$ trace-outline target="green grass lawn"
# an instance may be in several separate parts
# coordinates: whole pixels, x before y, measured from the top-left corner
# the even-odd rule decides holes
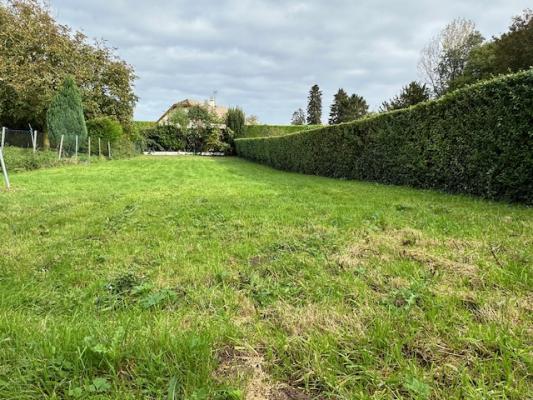
[[[12,174],[13,192],[0,192],[0,395],[1,399],[64,398],[132,399],[137,398],[200,399],[389,399],[393,398],[524,399],[532,394],[533,283],[532,276],[533,209],[413,189],[290,174],[233,158],[141,158]]]

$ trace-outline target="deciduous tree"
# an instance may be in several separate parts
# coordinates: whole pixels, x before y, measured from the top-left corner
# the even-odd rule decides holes
[[[483,42],[483,37],[476,29],[475,24],[471,21],[460,18],[454,20],[446,26],[442,32],[431,40],[428,44],[422,51],[421,57],[419,63],[419,70],[435,96],[440,96],[450,89],[450,83],[463,73],[471,52]]]
[[[528,69],[533,66],[533,10],[527,8],[521,15],[515,16],[509,30],[499,37],[495,37],[490,41],[476,48],[471,52],[463,73],[452,82],[452,88],[457,88],[480,80],[489,79],[495,75],[515,72]]]
[[[291,124],[294,125],[304,125],[306,121],[305,114],[302,108],[300,108],[294,112],[292,116]]]
[[[69,27],[57,23],[52,17],[49,9],[38,0],[7,0],[0,3],[0,123],[11,126],[26,126],[30,122],[36,129],[43,130],[46,126],[46,111],[54,94],[68,75],[73,76],[79,86],[84,104],[85,115],[88,119],[100,116],[107,115],[117,118],[123,126],[128,127],[137,98],[133,92],[134,71],[132,67],[117,57],[114,51],[102,42],[89,43],[85,35],[79,32],[73,32]]]

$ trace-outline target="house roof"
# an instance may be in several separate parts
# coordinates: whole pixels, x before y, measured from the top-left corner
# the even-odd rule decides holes
[[[218,117],[223,118],[226,114],[228,110],[226,107],[215,105],[214,107],[210,105],[207,101],[202,102],[197,100],[189,99],[185,99],[176,103],[175,103],[158,119],[157,124],[159,122],[173,111],[179,108],[189,108],[195,106],[203,106],[207,107],[210,111],[215,113]]]

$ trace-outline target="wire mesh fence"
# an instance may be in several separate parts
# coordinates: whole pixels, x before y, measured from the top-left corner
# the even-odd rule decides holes
[[[10,184],[8,171],[13,165],[13,155],[16,148],[29,150],[18,150],[19,158],[23,159],[22,164],[41,164],[38,160],[47,159],[47,165],[59,163],[82,162],[90,163],[93,159],[111,159],[113,155],[113,147],[109,141],[98,138],[87,137],[82,140],[78,136],[70,137],[61,136],[60,140],[56,143],[52,143],[52,146],[47,142],[45,147],[45,139],[44,135],[32,129],[25,130],[21,129],[10,129],[6,127],[0,127],[0,167],[4,180],[5,187],[9,190]],[[12,154],[11,158],[11,162],[6,161],[5,151],[11,148],[13,149],[8,155]],[[69,145],[63,140],[69,138]]]

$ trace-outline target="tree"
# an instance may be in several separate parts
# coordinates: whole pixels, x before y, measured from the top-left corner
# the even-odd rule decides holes
[[[195,153],[202,151],[209,138],[214,134],[218,134],[220,130],[215,125],[218,121],[218,117],[213,113],[210,112],[206,107],[195,105],[189,109],[188,116],[191,123],[186,132],[186,136],[187,148]]]
[[[322,105],[322,93],[320,90],[319,86],[315,84],[312,87],[309,93],[308,99],[307,116],[307,123],[310,125],[321,125]]]
[[[26,126],[30,122],[34,128],[43,131],[46,126],[46,112],[52,98],[67,76],[73,76],[79,86],[84,104],[85,117],[89,119],[106,115],[112,116],[119,120],[123,126],[128,127],[133,115],[133,111],[137,98],[133,92],[133,83],[135,75],[132,67],[117,57],[114,51],[101,42],[88,43],[86,36],[79,32],[73,32],[66,26],[58,24],[52,17],[49,9],[39,0],[9,0],[0,2],[0,122],[10,126]]]
[[[47,112],[47,123],[48,131],[55,144],[59,144],[61,137],[64,136],[63,148],[68,152],[72,152],[75,146],[76,135],[80,142],[84,142],[87,136],[87,129],[84,117],[82,102],[79,90],[73,78],[68,76],[64,82],[63,86],[60,90],[54,97]]]
[[[475,25],[472,21],[459,18],[454,20],[446,26],[442,32],[431,40],[427,46],[422,50],[421,58],[419,62],[419,69],[426,82],[431,88],[434,95],[439,96],[443,94],[449,90],[451,82],[463,73],[471,52],[483,42],[483,38],[480,33],[476,30]]]
[[[368,105],[366,101],[363,97],[356,94],[349,96],[344,89],[339,89],[339,90],[334,97],[333,103],[331,107],[329,123],[332,124],[337,124],[352,121],[360,118],[364,116],[368,113]]]
[[[347,122],[362,118],[364,116],[368,113],[369,106],[366,101],[363,97],[356,94],[352,94],[349,99],[347,108],[344,115],[342,117],[342,122]]]
[[[241,137],[244,135],[245,123],[246,121],[245,114],[240,108],[236,107],[237,108],[230,108],[226,115],[226,126],[231,129],[236,137]]]
[[[495,75],[516,72],[527,69],[533,66],[533,11],[529,9],[525,9],[521,15],[514,17],[511,25],[509,31],[476,48],[471,52],[465,68],[462,74],[453,81],[452,88],[457,88],[480,80],[489,79]]]
[[[388,111],[405,108],[409,107],[422,102],[426,101],[430,99],[430,94],[426,84],[421,84],[413,80],[412,82],[402,88],[400,94],[394,97],[389,101],[382,102],[381,111]]]
[[[347,109],[349,104],[349,97],[347,93],[341,87],[334,96],[334,100],[331,106],[330,114],[329,119],[329,124],[338,124],[342,122],[346,114]]]
[[[306,121],[305,114],[302,108],[300,108],[294,112],[292,116],[291,124],[294,125],[304,125]]]
[[[189,126],[190,121],[189,118],[188,114],[186,110],[182,108],[178,108],[173,111],[169,117],[169,123],[183,130],[186,130]]]
[[[521,15],[515,16],[509,30],[498,38],[494,38],[495,48],[495,70],[499,73],[515,72],[528,69],[533,66],[533,10],[527,8]]]
[[[255,125],[259,124],[259,118],[255,115],[250,115],[246,117],[246,125]]]

